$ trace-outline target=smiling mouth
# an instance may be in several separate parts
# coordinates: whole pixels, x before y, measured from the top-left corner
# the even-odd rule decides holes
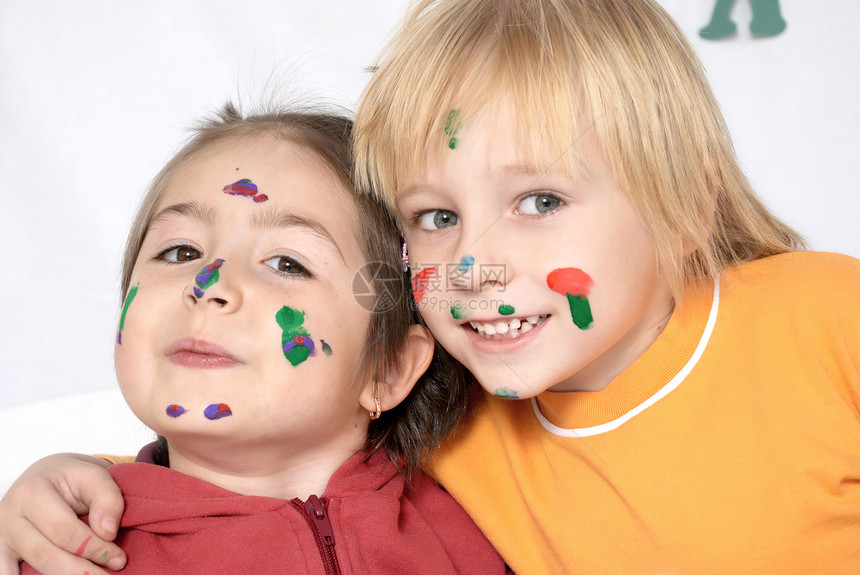
[[[534,328],[540,325],[550,317],[548,313],[547,315],[536,315],[523,318],[516,318],[504,321],[482,322],[470,321],[469,324],[476,333],[482,338],[491,340],[514,339],[530,331]]]

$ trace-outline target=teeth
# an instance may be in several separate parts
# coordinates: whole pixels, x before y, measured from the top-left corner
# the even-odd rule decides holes
[[[486,338],[499,339],[503,336],[514,339],[536,327],[545,321],[548,316],[542,316],[534,315],[524,319],[516,318],[506,322],[502,321],[494,323],[481,323],[473,321],[469,322],[470,326],[482,336]]]

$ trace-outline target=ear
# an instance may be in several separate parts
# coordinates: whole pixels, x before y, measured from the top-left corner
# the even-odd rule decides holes
[[[360,398],[360,403],[363,408],[372,413],[376,411],[376,401],[377,397],[384,412],[397,406],[409,394],[420,377],[427,369],[432,361],[435,344],[433,337],[426,327],[417,325],[411,325],[407,334],[405,343],[399,356],[396,369],[386,375],[384,379],[377,379],[368,383],[362,392]]]

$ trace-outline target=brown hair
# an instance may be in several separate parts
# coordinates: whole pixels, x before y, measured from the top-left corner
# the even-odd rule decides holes
[[[654,0],[421,0],[412,7],[381,56],[359,106],[355,126],[356,181],[393,206],[406,174],[422,172],[428,155],[444,148],[441,135],[450,111],[457,109],[457,120],[467,126],[468,118],[506,99],[511,103],[524,158],[538,172],[554,164],[575,175],[582,163],[578,139],[591,128],[620,188],[625,189],[655,241],[660,265],[678,301],[688,279],[717,274],[726,266],[804,247],[802,237],[768,211],[752,189],[735,156],[729,133],[697,56],[671,17]]]
[[[217,144],[240,138],[273,136],[283,141],[300,145],[315,153],[348,190],[353,190],[351,140],[352,121],[344,115],[321,111],[278,110],[244,116],[229,102],[215,117],[198,125],[186,143],[153,179],[131,226],[125,249],[122,276],[122,294],[128,293],[134,265],[161,197],[176,173]],[[398,369],[398,360],[409,327],[421,319],[412,306],[408,276],[402,271],[400,253],[400,235],[391,214],[374,198],[365,194],[352,193],[351,198],[355,206],[357,235],[367,262],[376,262],[370,286],[377,297],[366,339],[367,354],[361,359],[364,371],[369,377],[382,378],[387,371]],[[465,408],[470,382],[464,369],[437,344],[431,365],[404,401],[370,422],[366,447],[373,450],[383,447],[407,475],[415,472],[430,450],[456,426]],[[166,441],[160,437],[159,458],[166,463]]]

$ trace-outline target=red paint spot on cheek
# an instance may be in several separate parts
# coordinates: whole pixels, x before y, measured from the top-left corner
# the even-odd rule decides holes
[[[549,273],[547,277],[547,284],[551,290],[564,295],[576,295],[587,296],[592,285],[593,281],[588,274],[581,270],[576,268],[560,268]]]
[[[431,277],[436,273],[436,266],[432,266],[423,269],[412,278],[412,287],[414,298],[416,302],[420,301],[424,296]]]
[[[86,538],[75,552],[75,556],[81,557],[83,554],[89,541],[92,537],[90,536]]]

